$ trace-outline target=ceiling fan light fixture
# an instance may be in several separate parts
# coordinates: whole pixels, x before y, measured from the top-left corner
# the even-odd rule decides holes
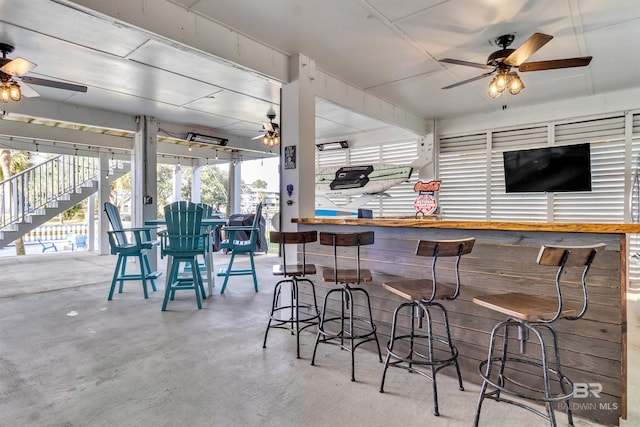
[[[496,98],[506,89],[513,95],[517,95],[525,87],[522,81],[516,72],[514,71],[507,72],[506,70],[500,70],[490,83],[488,89],[489,97]]]
[[[268,134],[264,136],[262,141],[265,146],[269,147],[273,147],[278,145],[280,141],[278,135],[276,134],[270,135],[272,134]]]

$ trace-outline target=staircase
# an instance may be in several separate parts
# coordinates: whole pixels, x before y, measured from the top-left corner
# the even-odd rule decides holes
[[[97,158],[60,155],[21,172],[0,183],[0,248],[4,247],[97,192],[100,175],[99,162]],[[108,172],[110,179],[114,180],[130,171],[130,163],[119,162],[110,166]]]

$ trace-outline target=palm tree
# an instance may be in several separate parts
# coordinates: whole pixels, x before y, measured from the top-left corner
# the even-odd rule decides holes
[[[0,179],[4,180],[10,178],[11,176],[24,170],[31,166],[30,157],[30,153],[23,151],[13,152],[7,149],[0,150],[0,162],[1,170]],[[22,237],[15,239],[16,255],[24,255],[26,254]],[[4,200],[1,206],[4,205]]]

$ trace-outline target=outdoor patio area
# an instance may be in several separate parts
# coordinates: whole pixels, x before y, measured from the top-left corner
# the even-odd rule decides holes
[[[394,369],[387,377],[384,394],[378,393],[382,368],[375,354],[360,350],[356,355],[357,382],[349,381],[349,354],[328,346],[319,346],[316,366],[309,365],[315,336],[307,331],[301,338],[301,359],[295,358],[295,338],[285,331],[271,330],[267,348],[261,348],[275,282],[270,270],[279,260],[275,254],[256,255],[260,292],[254,293],[250,277],[232,278],[224,295],[220,295],[220,277],[212,296],[203,301],[203,308],[198,311],[192,292],[178,292],[165,313],[161,311],[165,275],[158,282],[158,290],[145,300],[139,283],[126,282],[124,292],[107,301],[116,256],[100,256],[88,251],[64,252],[0,258],[0,426],[424,426],[471,426],[480,387],[465,379],[465,391],[459,391],[455,379],[446,375],[439,376],[440,417],[432,416],[431,385],[422,377]],[[632,426],[640,424],[638,388],[639,339],[638,310],[635,297],[629,301],[629,419],[621,425]],[[488,401],[482,415],[481,426],[540,426],[546,423],[531,413],[506,405]],[[215,253],[215,266],[225,265],[229,256]],[[575,426],[599,425],[577,419]],[[565,414],[558,414],[559,425],[566,425]],[[157,261],[161,270],[167,266],[164,260]]]

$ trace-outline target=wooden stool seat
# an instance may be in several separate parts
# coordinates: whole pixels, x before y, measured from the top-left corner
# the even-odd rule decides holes
[[[555,300],[522,293],[513,292],[511,293],[481,296],[472,298],[474,303],[500,313],[529,322],[542,321],[547,321],[552,319],[557,315],[558,307],[558,303],[557,299]],[[559,317],[575,317],[578,313],[578,309],[564,306]]]
[[[323,281],[328,282],[335,282],[337,277],[337,283],[341,284],[354,283],[365,283],[372,282],[373,278],[371,272],[367,269],[361,269],[358,276],[358,270],[354,269],[338,269],[337,276],[334,269],[330,268],[323,268]]]
[[[413,280],[407,280],[388,282],[383,282],[383,288],[409,301],[419,301],[430,300],[432,297],[434,284],[430,279],[415,279]],[[449,284],[437,283],[436,292],[434,299],[452,299],[455,295],[456,289],[455,284]]]
[[[294,265],[274,265],[272,269],[272,274],[275,276],[296,276],[313,275],[317,273],[316,265],[312,264],[307,264],[305,265],[298,264]]]

